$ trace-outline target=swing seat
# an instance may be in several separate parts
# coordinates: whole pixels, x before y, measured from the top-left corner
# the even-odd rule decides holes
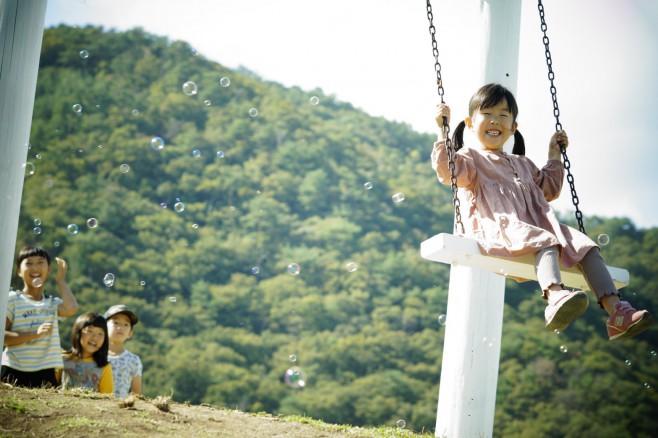
[[[493,272],[513,279],[530,280],[537,280],[535,269],[535,260],[532,254],[511,258],[491,256],[482,253],[476,241],[465,237],[445,233],[441,233],[421,242],[420,252],[422,258],[438,262],[469,267],[480,270]],[[589,288],[583,276],[576,267],[568,268],[561,267],[562,282],[568,287],[584,290],[588,290]],[[621,289],[629,284],[630,280],[629,272],[624,269],[613,267],[607,267],[617,288]]]

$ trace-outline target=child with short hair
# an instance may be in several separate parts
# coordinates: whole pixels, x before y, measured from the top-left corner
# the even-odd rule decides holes
[[[114,379],[114,392],[116,397],[125,398],[129,393],[142,394],[142,364],[139,356],[129,351],[125,347],[125,342],[133,337],[133,328],[139,321],[137,315],[122,304],[118,304],[110,307],[105,313],[105,317],[108,321],[109,343],[109,353],[108,358],[112,368]]]
[[[108,333],[106,319],[98,312],[87,312],[78,317],[73,327],[71,337],[71,348],[62,354],[64,367],[61,373],[60,379],[63,389],[78,387],[87,388],[100,393],[112,394],[114,390],[112,370],[108,360]]]
[[[25,246],[19,252],[17,259],[17,274],[22,280],[24,284],[22,291],[10,291],[8,298],[6,324],[4,335],[4,349],[2,355],[0,381],[26,387],[57,386],[56,369],[62,368],[61,347],[59,334],[58,317],[72,317],[77,311],[77,302],[65,280],[68,267],[66,262],[60,258],[56,258],[57,268],[55,276],[59,297],[46,295],[46,284],[51,271],[51,257],[43,248],[36,246]]]

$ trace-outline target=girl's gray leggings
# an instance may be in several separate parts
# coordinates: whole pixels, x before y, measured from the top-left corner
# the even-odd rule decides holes
[[[606,266],[603,258],[600,252],[599,248],[592,248],[576,266],[582,273],[590,289],[596,295],[598,305],[603,308],[601,301],[605,296],[616,295],[621,298],[621,294],[617,290]],[[558,247],[554,246],[539,251],[536,255],[535,271],[542,291],[542,298],[547,299],[546,292],[551,285],[559,285],[563,287],[560,271]]]

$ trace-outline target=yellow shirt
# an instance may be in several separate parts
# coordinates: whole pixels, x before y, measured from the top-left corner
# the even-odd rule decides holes
[[[111,367],[109,363],[103,367],[98,367],[93,358],[79,359],[69,354],[63,353],[62,357],[64,365],[61,376],[62,388],[67,389],[78,387],[88,388],[96,391],[100,393],[112,394],[114,391],[113,377]]]

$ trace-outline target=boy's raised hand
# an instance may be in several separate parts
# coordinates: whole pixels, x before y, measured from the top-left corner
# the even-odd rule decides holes
[[[68,268],[68,265],[66,261],[56,256],[57,270],[55,277],[60,296],[63,301],[58,307],[58,316],[63,317],[73,316],[77,311],[78,306],[77,302],[65,280]]]
[[[66,274],[67,274],[68,266],[65,260],[58,257],[56,257],[57,267],[56,273],[55,275],[55,279],[58,283],[65,280]]]

